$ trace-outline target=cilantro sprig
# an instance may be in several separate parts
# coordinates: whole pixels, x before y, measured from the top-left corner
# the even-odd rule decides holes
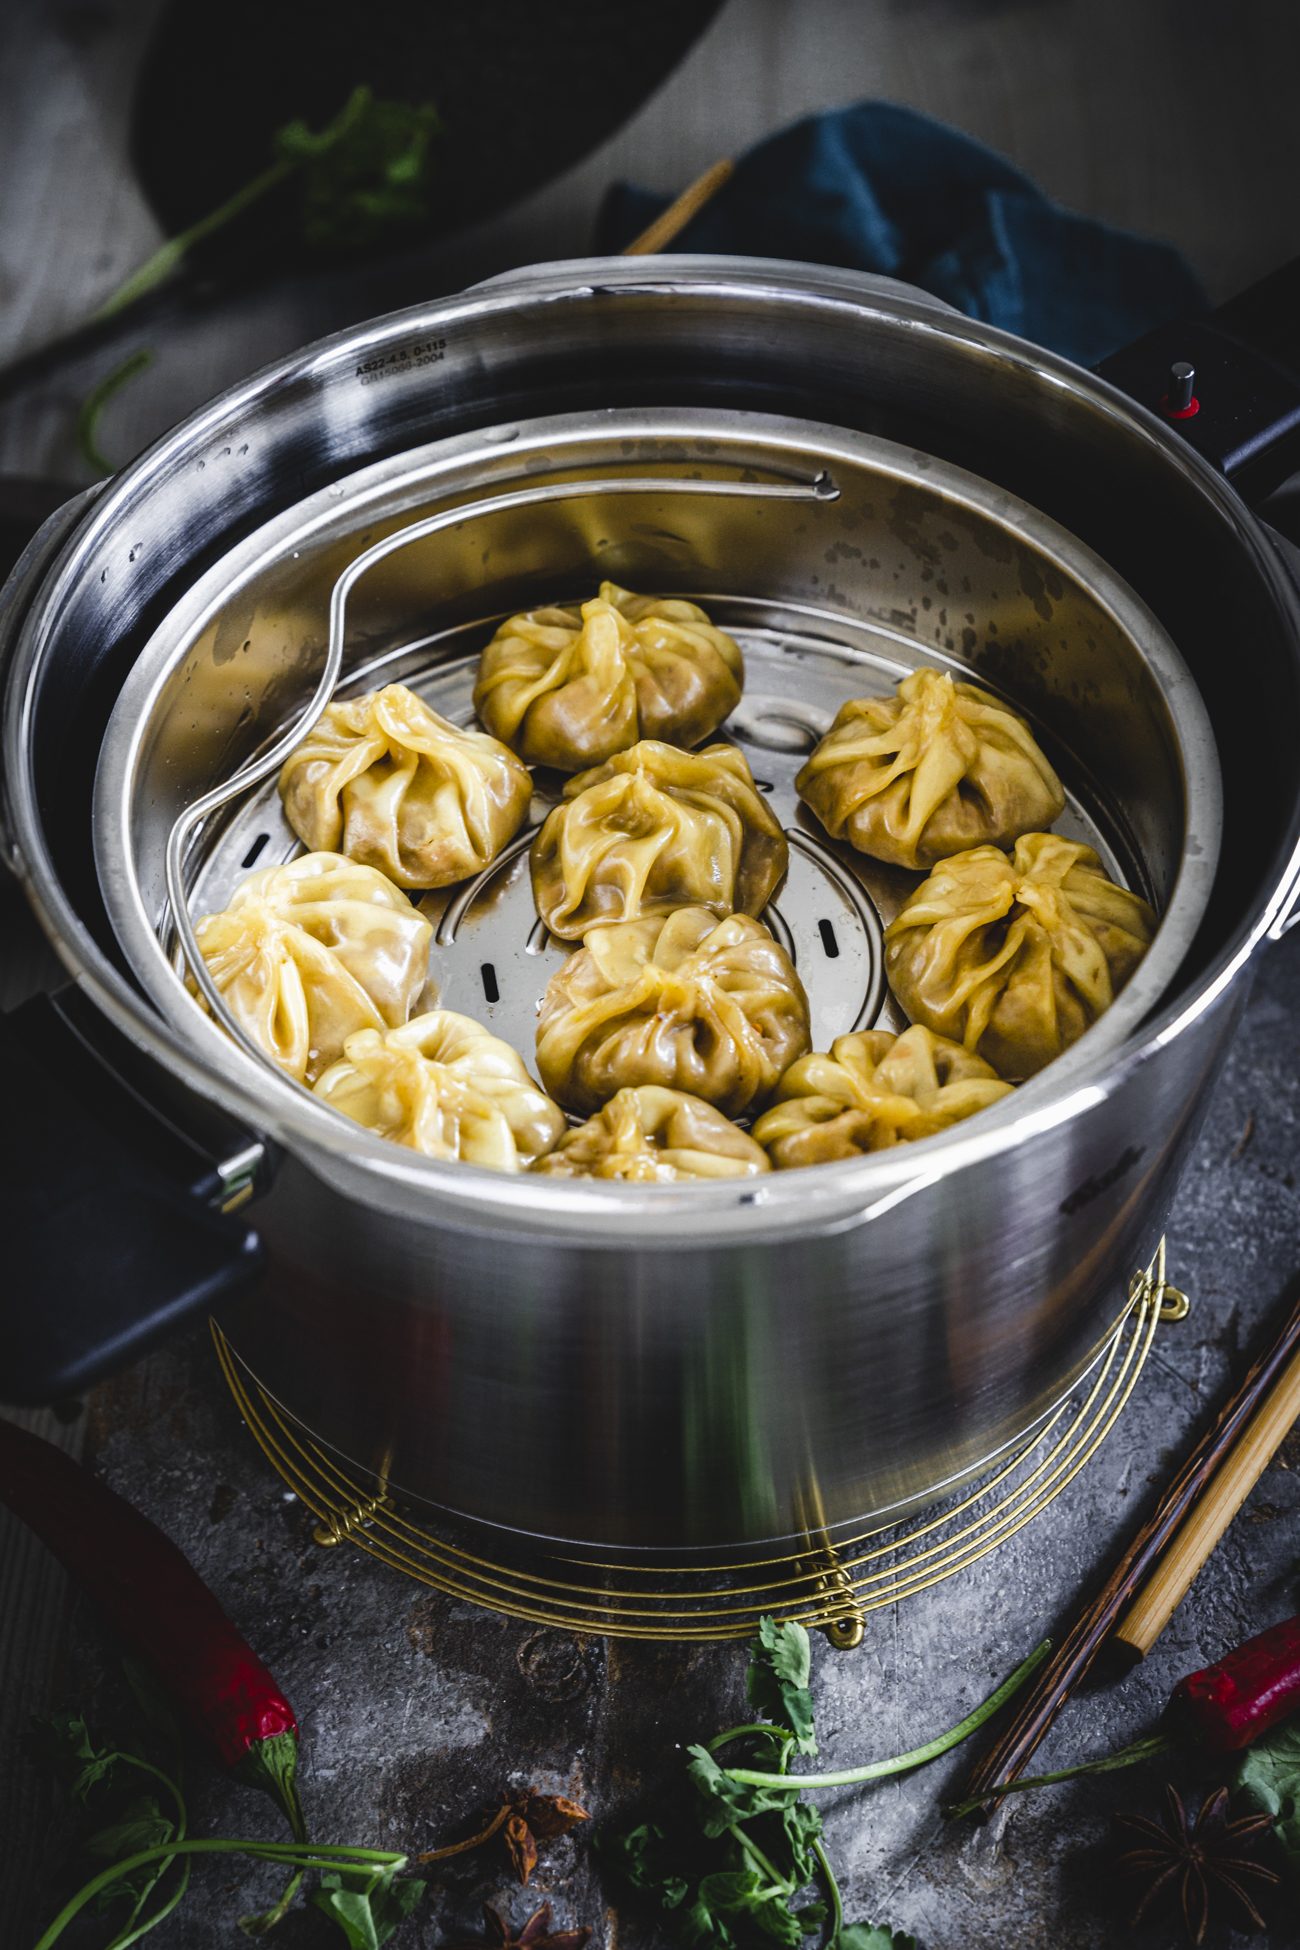
[[[266,1911],[239,1920],[246,1934],[263,1936],[295,1906],[305,1877],[314,1871],[320,1879],[309,1900],[334,1923],[351,1950],[380,1950],[421,1900],[426,1884],[403,1873],[409,1858],[394,1851],[292,1840],[281,1844],[259,1838],[191,1837],[183,1785],[183,1744],[170,1708],[143,1668],[131,1663],[126,1669],[141,1721],[115,1743],[98,1740],[81,1714],[62,1714],[38,1723],[69,1796],[90,1820],[80,1844],[95,1869],[40,1935],[34,1950],[52,1950],[74,1919],[89,1908],[113,1916],[114,1932],[104,1950],[128,1950],[170,1916],[187,1894],[192,1864],[208,1856],[241,1856],[278,1866],[289,1877],[278,1900]]]
[[[433,140],[442,127],[435,106],[377,99],[369,86],[358,86],[333,120],[317,132],[296,118],[274,133],[271,163],[214,210],[166,241],[99,308],[94,317],[104,319],[124,310],[173,276],[194,250],[244,217],[250,209],[293,181],[298,191],[297,229],[304,245],[317,252],[340,253],[367,247],[426,220],[431,210]]]
[[[1025,1682],[1050,1649],[1044,1643],[984,1702],[957,1725],[905,1753],[851,1768],[813,1774],[794,1774],[789,1767],[794,1756],[818,1753],[813,1717],[810,1641],[801,1623],[764,1617],[751,1647],[746,1689],[751,1703],[765,1719],[732,1727],[689,1749],[685,1773],[692,1792],[675,1800],[662,1819],[648,1819],[604,1842],[603,1855],[628,1883],[658,1902],[680,1942],[713,1950],[751,1950],[774,1943],[794,1946],[810,1935],[822,1936],[826,1950],[920,1950],[913,1937],[878,1924],[846,1921],[840,1888],[824,1845],[820,1812],[803,1794],[824,1787],[867,1784],[918,1768],[954,1747],[984,1724]],[[717,1758],[731,1746],[743,1749],[740,1765]]]
[[[317,131],[297,117],[274,133],[271,163],[215,209],[166,241],[100,305],[88,323],[92,329],[130,310],[177,275],[196,250],[236,225],[273,195],[295,194],[282,234],[317,256],[347,256],[417,228],[431,216],[436,140],[442,126],[436,107],[429,103],[412,104],[376,98],[369,86],[358,86],[333,120]],[[100,476],[113,470],[99,443],[99,422],[110,401],[154,360],[151,349],[138,348],[100,380],[78,409],[77,442],[88,465]]]

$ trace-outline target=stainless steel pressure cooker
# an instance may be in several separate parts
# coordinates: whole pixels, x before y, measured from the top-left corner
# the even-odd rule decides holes
[[[814,1505],[831,1532],[938,1494],[1028,1431],[1084,1374],[1124,1309],[1131,1275],[1149,1259],[1264,942],[1285,928],[1300,890],[1300,602],[1283,549],[1207,453],[1158,412],[1159,346],[1135,354],[1149,408],[1105,380],[895,285],[808,266],[685,257],[547,265],[338,336],[233,389],[44,528],[9,580],[2,611],[5,852],[71,981],[4,1021],[11,1284],[0,1341],[0,1394],[32,1400],[75,1389],[197,1309],[212,1308],[263,1389],[345,1460],[382,1471],[400,1495],[480,1524],[608,1553],[719,1552],[789,1535]],[[340,693],[399,677],[463,721],[477,654],[501,617],[544,601],[573,600],[599,577],[699,598],[746,649],[746,696],[729,727],[790,831],[792,868],[770,917],[810,990],[815,1040],[890,1017],[879,944],[906,877],[855,861],[797,813],[792,775],[840,701],[926,661],[974,674],[1029,715],[1070,791],[1066,823],[1162,913],[1153,949],[1110,1013],[1074,1048],[992,1110],[942,1136],[849,1162],[751,1180],[648,1188],[498,1174],[427,1159],[351,1126],[238,1046],[187,991],[168,882],[169,841],[187,912],[219,907],[243,872],[293,851],[264,759],[310,705],[332,653]],[[531,913],[523,842],[472,885],[429,901],[439,993],[529,1051],[535,1005],[557,954]]]

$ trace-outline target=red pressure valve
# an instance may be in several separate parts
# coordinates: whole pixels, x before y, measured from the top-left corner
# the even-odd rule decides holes
[[[1195,367],[1187,361],[1175,361],[1170,368],[1167,393],[1161,401],[1161,409],[1167,418],[1178,420],[1189,418],[1199,413],[1200,403],[1194,394]]]

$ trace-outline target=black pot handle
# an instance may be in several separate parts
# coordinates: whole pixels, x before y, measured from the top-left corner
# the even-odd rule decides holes
[[[0,1326],[0,1400],[32,1405],[74,1396],[99,1377],[128,1363],[188,1317],[223,1306],[251,1284],[264,1262],[260,1240],[236,1213],[259,1188],[269,1166],[267,1146],[216,1117],[204,1134],[204,1150],[156,1109],[158,1076],[142,1073],[143,1058],[77,990],[38,996],[0,1019],[0,1074],[4,1077],[5,1115],[0,1121],[0,1151],[6,1218]]]
[[[1103,361],[1097,371],[1141,404],[1162,415],[1203,457],[1222,470],[1248,503],[1255,506],[1300,467],[1300,259],[1286,265],[1213,312],[1161,327]]]

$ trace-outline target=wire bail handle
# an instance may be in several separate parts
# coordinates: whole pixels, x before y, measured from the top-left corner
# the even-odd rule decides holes
[[[190,840],[207,816],[276,773],[332,701],[342,669],[348,600],[355,585],[367,571],[398,550],[466,521],[584,495],[683,494],[814,503],[838,500],[839,488],[824,469],[810,481],[758,482],[662,477],[611,476],[587,481],[539,483],[444,509],[378,541],[348,564],[331,588],[327,653],[321,676],[310,701],[270,748],[181,811],[170,830],[164,855],[168,901],[184,963],[213,1015],[248,1054],[264,1065],[267,1055],[232,1014],[206,967],[189,910],[183,871]],[[306,1086],[286,1078],[293,1087],[307,1095]]]

